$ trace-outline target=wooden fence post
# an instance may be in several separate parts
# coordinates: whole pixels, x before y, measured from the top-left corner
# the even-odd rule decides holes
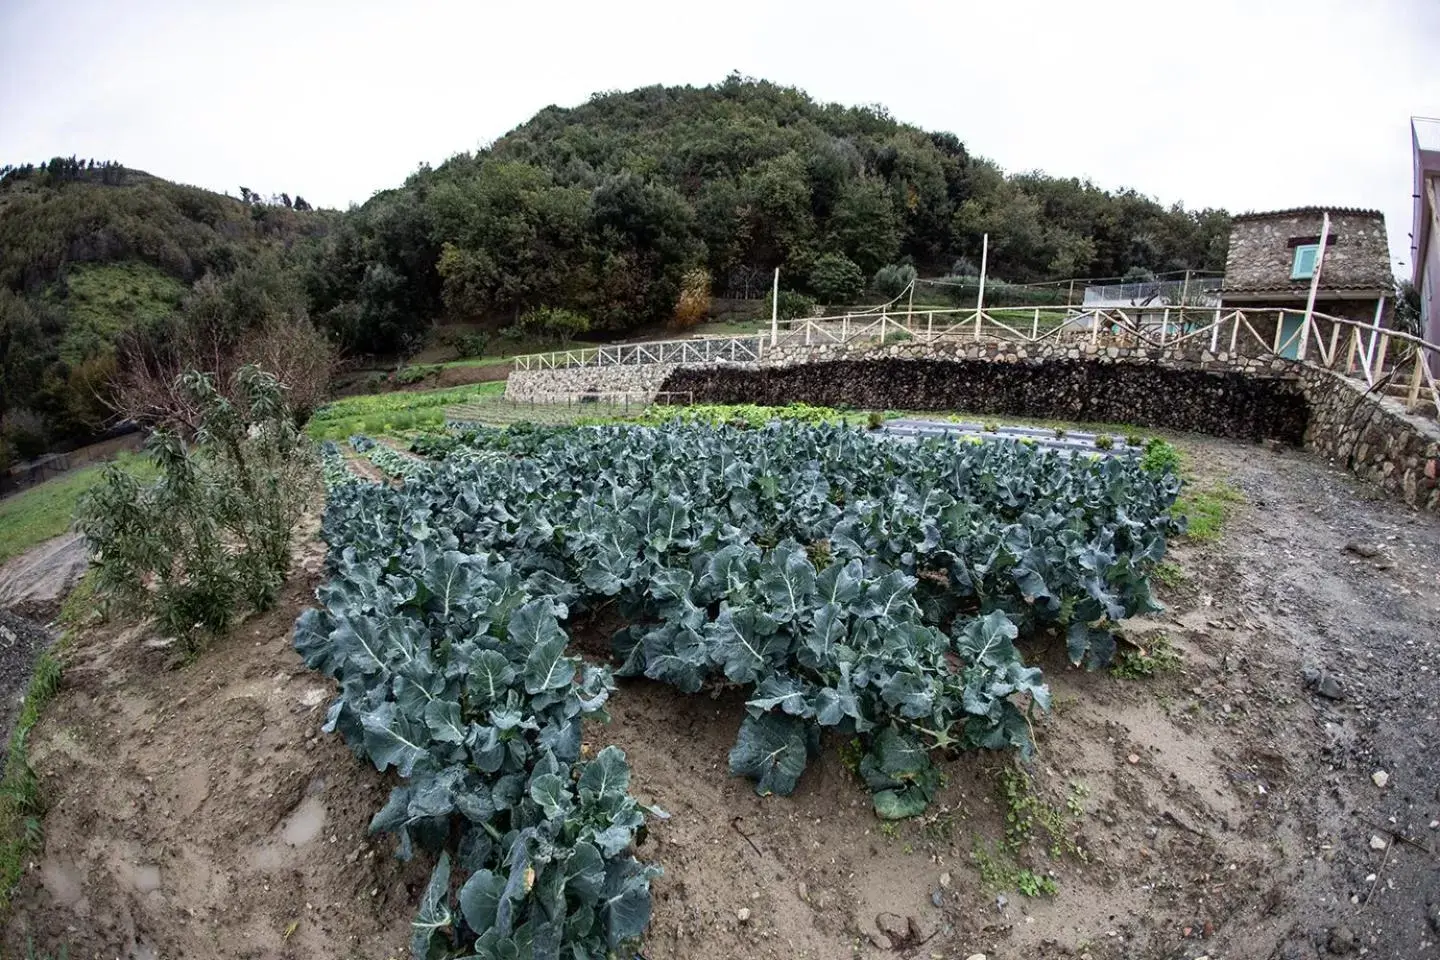
[[[1414,366],[1412,378],[1407,400],[1407,410],[1413,411],[1418,404],[1419,397],[1423,374],[1424,352],[1418,345],[1413,349],[1414,361]]]

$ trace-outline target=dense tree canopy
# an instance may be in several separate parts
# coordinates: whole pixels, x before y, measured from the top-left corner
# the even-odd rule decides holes
[[[235,340],[249,328],[303,316],[308,307],[299,267],[310,259],[300,253],[340,215],[332,212],[310,212],[283,194],[268,203],[244,187],[245,200],[169,182],[111,161],[83,161],[73,157],[0,169],[0,462],[93,434],[114,416],[108,404],[127,343],[152,352],[165,349],[177,323],[223,324],[223,337]]]
[[[972,273],[988,232],[990,275],[1010,282],[1223,266],[1229,218],[1224,211],[1167,208],[1133,191],[1108,192],[1086,182],[1029,173],[1010,175],[968,151],[958,137],[899,123],[881,108],[819,104],[798,89],[732,76],[712,87],[656,87],[596,95],[576,108],[549,107],[489,147],[419,171],[350,212],[314,211],[301,196],[239,188],[240,199],[167,182],[115,163],[62,158],[0,171],[0,445],[7,423],[41,424],[53,436],[80,436],[104,418],[97,404],[127,338],[163,344],[168,324],[198,321],[244,327],[306,315],[351,353],[407,354],[443,319],[519,328],[522,318],[567,317],[567,336],[582,322],[600,336],[666,323],[683,325],[714,295],[766,296],[771,271],[780,267],[787,311],[869,295],[893,296],[913,277]]]
[[[1030,173],[1008,177],[992,163],[970,155],[957,137],[900,124],[879,108],[818,104],[799,90],[735,76],[706,88],[660,87],[597,95],[579,108],[549,107],[490,147],[421,171],[351,214],[314,266],[318,302],[353,349],[391,350],[398,336],[445,313],[455,319],[508,324],[533,307],[559,306],[586,314],[599,331],[626,331],[672,317],[682,277],[692,268],[708,269],[717,294],[743,287],[762,294],[748,279],[780,266],[785,285],[829,300],[853,290],[851,264],[867,279],[889,265],[912,264],[924,277],[948,273],[957,261],[978,261],[982,235],[991,234],[991,274],[1014,283],[1077,276],[1117,276],[1135,265],[1155,271],[1222,268],[1229,217],[1224,211],[1169,209],[1133,191],[1107,192],[1090,183]],[[377,263],[388,267],[382,283],[371,274]]]

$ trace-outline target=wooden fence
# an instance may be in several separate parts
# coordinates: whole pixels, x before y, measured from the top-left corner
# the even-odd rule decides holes
[[[1434,371],[1440,368],[1440,347],[1414,336],[1350,318],[1290,310],[1186,307],[1140,308],[1023,307],[902,312],[888,310],[789,321],[772,332],[742,336],[654,341],[528,355],[515,358],[516,371],[664,363],[759,362],[778,354],[787,357],[826,345],[883,344],[911,340],[927,343],[946,341],[1005,342],[1034,345],[1087,342],[1093,345],[1202,351],[1212,356],[1294,360],[1318,365],[1365,383],[1369,387],[1404,400],[1409,410],[1440,416],[1440,392]]]

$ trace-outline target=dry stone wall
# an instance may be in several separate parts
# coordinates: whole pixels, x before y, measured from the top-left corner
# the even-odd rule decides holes
[[[800,401],[827,406],[847,405],[864,409],[957,410],[980,415],[1019,416],[1168,428],[1245,439],[1273,439],[1299,444],[1310,414],[1298,379],[1248,376],[1235,371],[1178,369],[1155,363],[1116,362],[1101,364],[1092,359],[1066,358],[999,362],[983,359],[923,359],[877,358],[842,360],[747,369],[679,369],[666,383],[666,389],[692,392],[697,401],[773,404]]]
[[[676,368],[676,364],[642,364],[623,366],[591,367],[573,367],[539,370],[513,370],[506,379],[505,398],[517,402],[562,402],[566,400],[581,400],[606,394],[625,394],[647,399],[653,398]]]
[[[524,403],[620,392],[652,398],[663,391],[690,396],[697,402],[778,403],[797,401],[865,408],[963,410],[980,414],[1026,416],[1168,428],[1243,439],[1270,439],[1305,445],[1414,506],[1440,512],[1440,423],[1407,414],[1397,401],[1371,394],[1355,383],[1323,369],[1278,358],[1265,359],[1210,351],[1197,341],[1162,349],[1092,344],[1083,336],[1038,344],[960,340],[779,346],[760,363],[657,364],[511,372],[505,396]]]
[[[1374,483],[1413,506],[1440,513],[1440,422],[1407,414],[1401,402],[1366,391],[1362,386],[1323,369],[1308,367],[1303,372],[1304,390],[1311,407],[1310,422],[1304,435],[1305,445],[1359,476]]]

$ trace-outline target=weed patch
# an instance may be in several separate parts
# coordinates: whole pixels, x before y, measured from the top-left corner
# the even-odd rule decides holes
[[[1057,859],[1069,854],[1083,860],[1084,854],[1075,839],[1079,819],[1083,812],[1083,801],[1088,792],[1082,784],[1071,782],[1064,806],[1057,806],[1041,795],[1029,773],[1017,763],[1002,768],[999,784],[1005,817],[1005,848],[1016,855],[1032,843],[1044,843],[1051,857]]]
[[[8,907],[10,895],[22,875],[27,861],[43,844],[43,820],[44,806],[37,778],[29,763],[28,738],[43,709],[58,693],[61,677],[61,665],[53,651],[41,655],[36,664],[11,741],[3,775],[0,779],[0,911]]]
[[[1010,852],[1003,847],[995,847],[977,843],[972,853],[972,862],[977,866],[982,886],[993,892],[1015,891],[1029,898],[1052,897],[1058,893],[1058,882],[1054,877],[1018,866]]]
[[[1111,667],[1111,674],[1119,679],[1132,680],[1152,677],[1158,673],[1173,671],[1179,668],[1184,661],[1169,639],[1163,634],[1158,636],[1148,647],[1132,651],[1120,651]]]
[[[1188,524],[1185,536],[1194,541],[1203,543],[1217,540],[1235,505],[1244,502],[1244,495],[1239,489],[1222,481],[1203,488],[1192,486],[1181,497],[1174,507],[1174,512],[1187,518]]]
[[[1178,565],[1171,561],[1161,561],[1151,572],[1152,577],[1163,586],[1173,588],[1186,581],[1187,575]]]

